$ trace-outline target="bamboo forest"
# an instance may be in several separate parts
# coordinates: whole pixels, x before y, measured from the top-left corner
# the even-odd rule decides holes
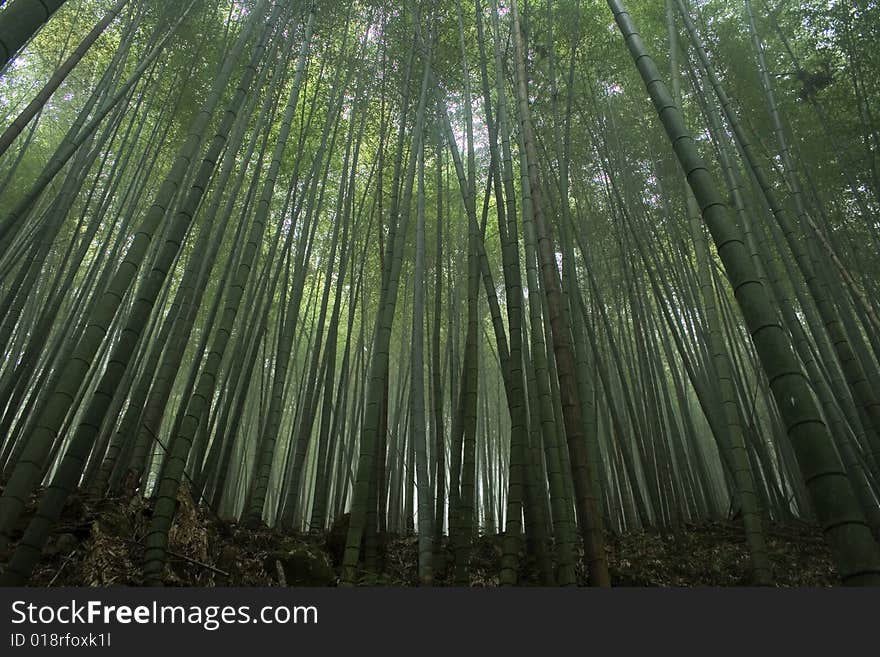
[[[803,586],[880,585],[880,126],[880,2],[865,0],[6,0],[0,8],[0,584],[7,586]]]

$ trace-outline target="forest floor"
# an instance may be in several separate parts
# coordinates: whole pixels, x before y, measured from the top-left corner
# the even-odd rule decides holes
[[[165,573],[167,586],[336,586],[347,527],[341,521],[323,536],[283,533],[267,529],[255,530],[222,521],[194,505],[187,492],[178,497],[178,509],[169,539],[169,563]],[[151,504],[138,496],[91,501],[71,498],[31,580],[31,586],[141,586],[142,541],[150,522]],[[741,525],[734,522],[709,522],[685,525],[677,537],[648,532],[607,536],[606,545],[613,586],[739,586],[748,584],[748,558]],[[828,586],[838,583],[829,552],[817,528],[803,524],[770,527],[768,541],[775,582],[780,586]],[[414,536],[380,536],[382,575],[365,575],[361,583],[388,586],[409,586],[417,584],[417,540]],[[474,539],[471,563],[472,586],[498,586],[502,537],[490,535]],[[535,565],[525,559],[520,579],[523,584],[539,584]],[[451,583],[452,550],[444,543],[445,570],[435,583]],[[587,583],[581,570],[580,583]],[[35,499],[27,515],[32,515]]]

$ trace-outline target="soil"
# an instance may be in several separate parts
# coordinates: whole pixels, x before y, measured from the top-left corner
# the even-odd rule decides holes
[[[255,529],[220,520],[195,505],[184,486],[178,499],[178,510],[169,538],[169,557],[164,584],[172,586],[337,586],[349,516],[342,516],[328,532],[318,535],[276,531],[265,527]],[[31,580],[31,586],[142,586],[142,539],[150,523],[151,503],[136,496],[128,498],[108,498],[96,501],[72,497],[48,544]],[[650,532],[606,536],[606,547],[613,586],[740,586],[749,584],[749,561],[741,525],[735,522],[708,522],[684,525],[676,536]],[[769,527],[767,536],[775,583],[779,586],[831,586],[839,583],[827,547],[818,528],[801,523]],[[417,538],[413,536],[380,535],[377,542],[378,574],[363,572],[361,585],[412,586],[417,584]],[[487,535],[473,539],[470,570],[471,586],[498,586],[502,536]],[[452,583],[453,552],[444,538],[441,554],[446,566],[434,576],[436,585]],[[523,555],[520,584],[538,585],[540,580],[534,563]],[[587,584],[585,573],[579,569],[579,584]]]

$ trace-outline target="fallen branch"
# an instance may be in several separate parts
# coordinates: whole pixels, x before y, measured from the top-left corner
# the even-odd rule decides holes
[[[227,572],[215,567],[170,550],[166,550],[167,554],[171,557],[183,560],[228,578],[232,576]],[[143,548],[143,544],[139,541],[131,539],[126,539],[130,542]]]
[[[229,573],[210,565],[180,554],[167,550],[168,555],[172,557],[184,560],[188,562],[226,577],[232,577]]]
[[[73,557],[76,553],[76,550],[72,550],[67,556],[62,563],[53,577],[48,584],[47,587],[51,587],[58,578],[66,565]]]

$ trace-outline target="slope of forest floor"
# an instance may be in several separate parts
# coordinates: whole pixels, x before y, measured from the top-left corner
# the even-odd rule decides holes
[[[178,497],[178,510],[169,538],[169,562],[166,572],[167,586],[336,586],[347,527],[341,522],[323,536],[283,533],[267,529],[254,530],[221,521],[195,505],[187,493]],[[149,524],[151,504],[136,495],[130,498],[107,498],[96,502],[73,497],[45,548],[44,555],[31,580],[31,586],[141,586],[142,540]],[[706,522],[685,525],[677,537],[645,532],[617,536],[608,534],[606,544],[612,581],[617,586],[738,586],[748,584],[748,557],[741,526],[732,522]],[[830,586],[838,582],[827,548],[817,527],[800,524],[771,527],[767,535],[775,582],[780,586]],[[364,575],[362,584],[411,587],[417,583],[417,539],[413,536],[380,536],[382,575]],[[481,536],[474,540],[471,563],[472,586],[497,586],[501,552],[501,536]],[[448,566],[435,582],[440,585],[451,583],[452,550],[444,543],[444,555]],[[521,574],[522,584],[539,584],[535,566],[526,559]],[[580,582],[587,583],[581,570]]]

